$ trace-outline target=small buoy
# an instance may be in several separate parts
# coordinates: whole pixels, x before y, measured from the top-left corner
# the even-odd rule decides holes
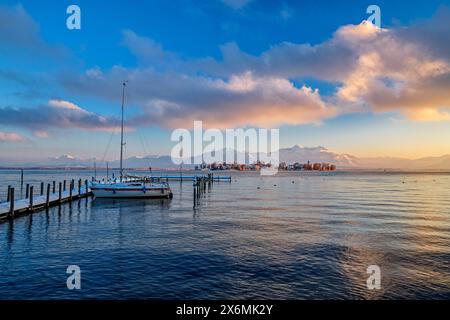
[[[292,181],[292,184],[296,183],[294,182],[296,181]]]
[[[274,188],[275,187],[278,185],[274,184]]]
[[[257,189],[260,189],[260,187],[257,187]]]

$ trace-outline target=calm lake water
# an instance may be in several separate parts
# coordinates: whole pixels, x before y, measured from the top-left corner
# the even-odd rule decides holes
[[[450,174],[362,173],[311,173],[299,172],[273,177],[260,177],[257,173],[234,174],[232,183],[215,183],[211,191],[203,196],[197,209],[193,210],[192,183],[171,182],[175,197],[170,201],[112,200],[86,199],[0,224],[0,299],[127,299],[140,298],[175,299],[450,299]],[[90,178],[94,173],[86,171],[25,171],[25,181],[35,183],[75,178]],[[69,291],[66,286],[68,265],[78,265],[81,269],[81,290]],[[381,290],[367,290],[367,268],[370,264],[381,267]],[[21,173],[15,171],[0,171],[0,199],[5,199],[7,185],[18,182]]]

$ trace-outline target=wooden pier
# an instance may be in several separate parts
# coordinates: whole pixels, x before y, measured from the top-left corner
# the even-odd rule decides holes
[[[7,200],[0,203],[0,220],[7,219],[13,219],[19,216],[61,205],[64,203],[69,203],[75,200],[88,197],[94,195],[90,189],[88,179],[83,182],[80,178],[76,183],[75,180],[59,182],[54,181],[45,185],[42,181],[40,184],[40,189],[37,193],[32,185],[26,183],[25,195],[25,199],[16,199],[15,187],[8,186],[7,196]],[[222,181],[231,183],[231,176],[215,176],[212,172],[207,174],[187,175],[182,174],[176,175],[162,175],[147,177],[139,177],[129,176],[123,179],[124,182],[167,182],[172,181],[189,182],[193,182],[194,199],[194,208],[197,206],[201,195],[210,190],[213,183]],[[22,190],[24,182],[22,169],[20,185]]]
[[[0,220],[9,218],[11,219],[21,215],[60,205],[67,202],[71,202],[78,199],[88,197],[92,195],[88,181],[78,180],[78,184],[73,180],[70,181],[68,189],[66,189],[66,181],[58,183],[58,187],[57,189],[55,180],[52,184],[48,183],[44,189],[44,182],[41,185],[39,194],[35,194],[33,186],[27,185],[26,190],[26,198],[15,200],[15,188],[10,186],[8,188],[8,192],[7,201],[0,203]]]
[[[192,182],[199,179],[207,179],[208,181],[221,182],[221,181],[226,182],[231,182],[231,176],[214,176],[214,174],[210,173],[206,174],[192,175],[158,175],[156,176],[154,175],[149,178],[158,181],[178,181],[185,182],[183,181]]]

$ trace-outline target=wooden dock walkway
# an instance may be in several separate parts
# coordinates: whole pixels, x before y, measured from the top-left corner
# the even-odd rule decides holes
[[[13,218],[20,215],[60,205],[64,203],[91,196],[92,194],[87,180],[82,184],[80,179],[77,187],[75,183],[71,183],[68,189],[64,191],[62,183],[59,183],[59,189],[53,188],[51,184],[47,184],[46,192],[44,195],[42,184],[41,187],[41,193],[38,195],[34,195],[33,186],[29,187],[27,194],[27,198],[16,200],[14,197],[15,189],[10,187],[8,201],[0,203],[0,220],[8,218]]]
[[[23,199],[15,199],[15,188],[8,185],[8,197],[6,201],[0,203],[0,220],[7,219],[12,219],[21,215],[31,213],[52,207],[61,205],[81,198],[85,198],[94,195],[90,189],[88,180],[83,181],[80,179],[77,184],[74,180],[68,181],[70,185],[66,189],[66,180],[57,184],[56,182],[45,184],[41,181],[39,194],[34,192],[34,186],[26,185],[26,197]],[[200,195],[206,192],[208,186],[209,191],[212,183],[222,181],[231,183],[231,176],[216,176],[212,173],[205,174],[201,174],[191,175],[178,174],[180,175],[162,175],[147,177],[136,177],[130,176],[125,178],[124,181],[129,182],[159,182],[168,181],[193,182],[194,192],[194,207],[197,206]],[[21,185],[23,188],[23,170],[21,176]]]
[[[192,182],[198,179],[202,179],[202,178],[210,180],[216,182],[224,181],[225,182],[231,182],[231,176],[215,176],[212,174],[204,175],[206,174],[190,175],[186,175],[180,174],[182,175],[153,175],[150,179],[161,181],[187,181]]]

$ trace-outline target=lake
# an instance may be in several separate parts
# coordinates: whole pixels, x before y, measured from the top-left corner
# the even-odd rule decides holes
[[[255,173],[232,173],[232,183],[214,183],[211,189],[202,196],[197,207],[193,208],[193,188],[191,182],[170,182],[175,197],[171,200],[116,200],[84,199],[13,220],[0,223],[0,299],[265,299],[450,299],[450,174],[442,173],[338,172],[285,172],[273,177],[263,177]],[[54,171],[36,170],[25,172],[25,183],[32,183],[38,188],[40,181],[88,179],[95,173],[88,171]],[[20,194],[20,171],[0,170],[0,199],[5,200],[7,184],[14,184]],[[81,270],[81,290],[67,290],[68,265],[78,265]],[[379,266],[381,273],[381,289],[372,291],[367,288],[367,268],[372,265]]]

